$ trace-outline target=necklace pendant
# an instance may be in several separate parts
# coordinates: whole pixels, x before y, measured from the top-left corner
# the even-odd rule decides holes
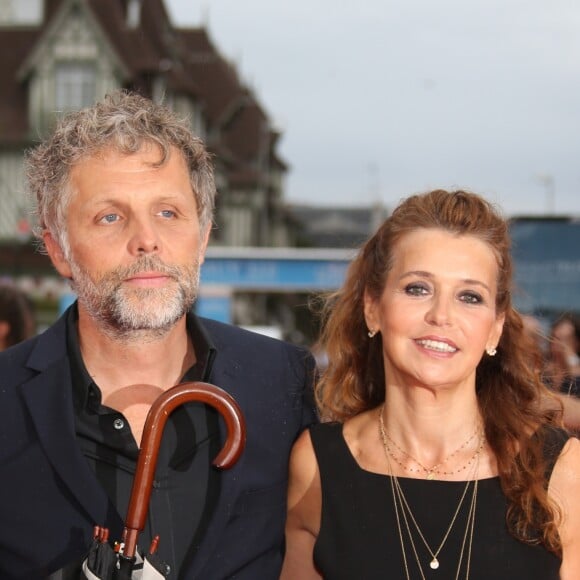
[[[432,561],[430,563],[430,568],[434,570],[438,569],[439,567],[439,562],[435,556]]]
[[[430,470],[427,474],[426,479],[429,480],[433,480],[435,476],[435,474],[431,471]],[[435,559],[434,561],[436,561]]]

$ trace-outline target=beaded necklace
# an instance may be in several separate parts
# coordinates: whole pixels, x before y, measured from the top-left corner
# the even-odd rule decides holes
[[[429,480],[434,479],[436,475],[443,475],[448,476],[457,474],[467,469],[481,451],[479,447],[472,457],[463,465],[452,471],[441,471],[440,468],[472,442],[475,437],[481,432],[477,427],[471,436],[454,451],[437,464],[431,467],[427,467],[409,453],[401,448],[392,438],[385,428],[385,434],[386,438],[397,450],[401,454],[412,460],[421,469],[414,469],[404,464],[393,452],[391,447],[387,442],[387,448],[392,459],[402,468],[410,473],[425,473],[425,478]]]

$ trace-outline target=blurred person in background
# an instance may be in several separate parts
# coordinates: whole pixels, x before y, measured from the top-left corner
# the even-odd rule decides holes
[[[522,317],[523,328],[529,335],[533,339],[542,355],[546,355],[546,350],[547,338],[542,323],[539,318],[531,314],[523,314]]]
[[[551,388],[558,398],[563,407],[563,421],[566,427],[580,434],[580,396],[578,396],[578,387],[580,367],[577,366],[577,355],[573,355],[574,349],[578,347],[578,319],[568,315],[559,318],[551,327],[550,336],[548,336],[540,319],[530,314],[522,315],[523,327],[528,336],[532,339],[541,357],[535,361],[547,386]],[[551,406],[553,401],[546,400],[546,405]],[[531,357],[536,356],[530,352]]]
[[[560,317],[552,324],[548,342],[549,347],[546,365],[546,378],[556,391],[569,395],[580,397],[580,319],[575,315],[567,313]]]
[[[0,351],[4,350],[35,335],[36,329],[34,306],[32,301],[28,295],[14,286],[9,284],[0,284]]]

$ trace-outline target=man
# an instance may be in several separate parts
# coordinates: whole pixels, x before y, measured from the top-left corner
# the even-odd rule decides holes
[[[63,117],[52,136],[28,155],[28,178],[37,202],[41,238],[56,270],[69,280],[79,300],[46,332],[0,355],[0,578],[69,577],[87,552],[95,524],[109,528],[111,539],[120,539],[145,418],[153,401],[167,388],[184,381],[199,380],[217,385],[235,397],[247,421],[247,441],[244,453],[232,469],[218,473],[209,464],[223,444],[223,423],[213,409],[197,402],[178,408],[169,418],[163,435],[146,527],[138,542],[146,548],[154,535],[160,536],[158,553],[173,578],[272,580],[278,578],[282,555],[288,456],[294,439],[315,417],[311,395],[314,362],[308,353],[296,347],[191,314],[211,225],[215,190],[210,157],[199,140],[169,110],[139,96],[120,92],[108,97],[94,107]]]

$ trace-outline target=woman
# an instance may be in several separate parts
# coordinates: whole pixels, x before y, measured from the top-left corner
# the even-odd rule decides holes
[[[459,579],[580,579],[580,442],[558,428],[557,413],[544,410],[550,393],[541,382],[541,358],[511,304],[511,263],[507,225],[490,204],[472,193],[435,191],[405,199],[361,250],[351,266],[344,286],[329,302],[321,340],[328,357],[328,366],[317,388],[319,411],[326,422],[303,433],[293,448],[288,501],[287,546],[282,579]]]

